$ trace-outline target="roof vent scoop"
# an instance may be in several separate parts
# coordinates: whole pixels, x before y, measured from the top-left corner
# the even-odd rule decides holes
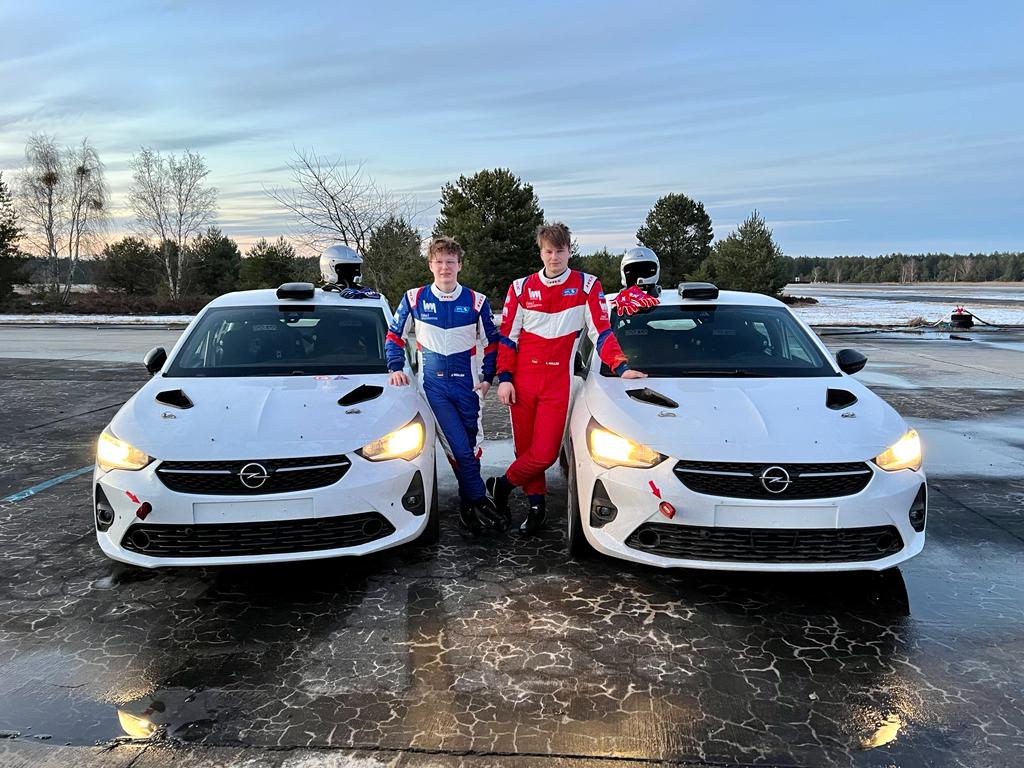
[[[713,284],[705,282],[680,282],[678,288],[679,295],[683,299],[712,300],[719,298],[719,289]]]
[[[304,300],[313,299],[315,290],[313,283],[295,282],[281,284],[276,292],[277,299],[297,299]]]
[[[159,392],[155,397],[156,401],[162,404],[181,409],[188,409],[192,408],[194,404],[186,394],[180,389]]]
[[[842,410],[853,405],[858,401],[856,396],[852,393],[846,390],[828,388],[826,396],[826,404],[829,409],[836,410]]]
[[[626,393],[630,398],[640,402],[663,408],[673,409],[678,408],[678,403],[670,398],[656,391],[649,388],[626,390]]]
[[[343,406],[351,406],[374,399],[380,396],[383,391],[383,387],[374,385],[361,385],[342,397],[338,401],[338,405]]]

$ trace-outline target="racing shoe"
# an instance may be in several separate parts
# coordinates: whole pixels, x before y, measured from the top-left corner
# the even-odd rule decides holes
[[[514,487],[502,476],[495,476],[487,479],[485,485],[488,498],[492,501],[494,506],[497,510],[505,519],[510,520],[509,498]]]
[[[511,522],[509,513],[502,514],[495,504],[490,498],[485,497],[476,501],[473,505],[476,517],[479,521],[487,524],[496,530],[502,532],[508,531]]]
[[[531,502],[525,518],[519,527],[519,531],[522,535],[527,536],[533,535],[542,529],[546,516],[546,506],[544,500],[540,500]]]
[[[483,533],[483,527],[474,507],[473,503],[465,499],[460,499],[459,512],[459,519],[461,527],[468,532],[475,536]]]

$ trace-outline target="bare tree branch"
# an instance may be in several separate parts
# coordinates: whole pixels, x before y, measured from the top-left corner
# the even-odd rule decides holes
[[[296,234],[307,248],[317,251],[336,243],[348,245],[365,255],[373,232],[385,222],[398,218],[411,219],[415,214],[413,200],[410,196],[397,196],[376,182],[366,173],[362,164],[351,166],[339,160],[331,161],[310,150],[295,150],[295,158],[288,163],[292,174],[290,187],[264,189],[268,195],[292,214],[296,222]],[[370,278],[379,283],[381,275],[375,274],[373,264],[364,263],[364,270]]]

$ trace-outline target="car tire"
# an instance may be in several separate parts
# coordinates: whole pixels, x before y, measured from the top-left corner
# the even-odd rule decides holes
[[[440,524],[438,494],[437,471],[435,465],[433,476],[433,482],[430,506],[427,513],[428,517],[427,524],[420,536],[413,542],[415,546],[428,546],[438,543],[440,536]]]
[[[595,551],[585,536],[579,505],[579,498],[576,477],[574,454],[571,445],[566,455],[567,463],[567,549],[570,556],[576,560],[588,559],[594,555]]]

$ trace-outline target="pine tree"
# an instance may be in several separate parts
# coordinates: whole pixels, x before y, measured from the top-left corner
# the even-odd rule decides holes
[[[205,233],[197,237],[188,247],[186,262],[189,268],[189,279],[187,284],[179,286],[179,295],[194,294],[216,296],[239,289],[241,254],[236,243],[215,227],[210,227]]]
[[[464,267],[459,277],[460,282],[489,296],[494,303],[502,303],[510,281],[541,268],[535,236],[537,227],[543,223],[544,215],[532,186],[524,183],[507,169],[483,170],[470,177],[461,176],[457,182],[445,184],[441,192],[441,212],[433,228],[434,235],[446,235],[457,240],[465,251]]]
[[[18,218],[10,190],[4,181],[0,170],[0,301],[6,298],[11,292],[15,284],[26,279],[24,267],[26,260],[19,251],[18,243],[24,232],[18,223]]]
[[[297,280],[300,270],[294,247],[280,236],[272,245],[263,237],[251,247],[242,260],[240,270],[241,289],[276,288],[284,283]]]
[[[711,253],[710,245],[713,238],[712,222],[702,203],[695,201],[683,194],[669,194],[659,199],[646,217],[645,224],[638,229],[636,236],[639,243],[653,250],[659,258],[661,273],[660,281],[663,286],[673,287],[697,271]]]
[[[713,278],[721,289],[755,292],[775,297],[785,285],[785,265],[783,256],[763,218],[755,211],[732,234],[717,243],[708,264],[709,277]]]

